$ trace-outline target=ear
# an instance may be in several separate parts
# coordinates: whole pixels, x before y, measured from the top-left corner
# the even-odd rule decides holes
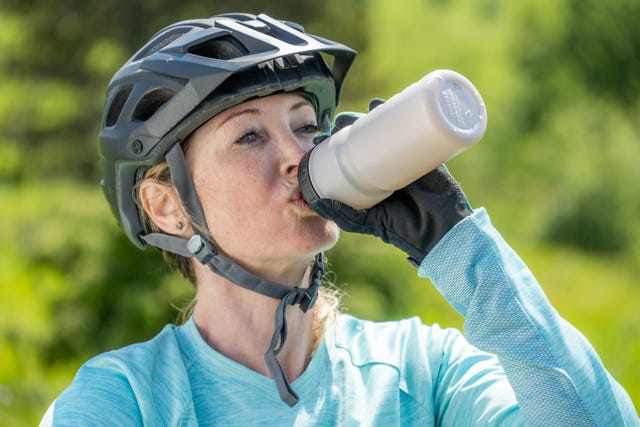
[[[150,218],[163,232],[174,235],[186,236],[189,229],[187,217],[181,207],[181,203],[176,193],[170,186],[163,184],[151,179],[147,179],[141,182],[139,192],[139,196],[142,206]],[[176,226],[180,223],[188,226],[180,229]]]

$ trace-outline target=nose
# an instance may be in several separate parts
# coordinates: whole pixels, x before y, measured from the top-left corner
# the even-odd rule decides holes
[[[312,148],[313,144],[311,140],[297,137],[293,132],[289,131],[280,138],[280,144],[281,162],[280,171],[285,176],[297,176],[298,166],[304,154]]]

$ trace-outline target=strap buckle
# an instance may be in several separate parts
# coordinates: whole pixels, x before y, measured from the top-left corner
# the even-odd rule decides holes
[[[195,257],[205,266],[217,253],[210,243],[200,235],[196,234],[197,235],[192,236],[187,243],[187,248],[190,253]]]
[[[294,305],[298,304],[301,310],[306,313],[309,309],[313,307],[317,299],[318,295],[318,287],[314,287],[304,288],[295,287],[295,295],[293,299],[289,302],[290,305]]]

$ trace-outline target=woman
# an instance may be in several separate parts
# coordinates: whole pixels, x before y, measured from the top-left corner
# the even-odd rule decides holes
[[[355,55],[348,47],[304,33],[302,27],[261,15],[233,14],[175,24],[159,32],[115,75],[109,87],[100,144],[104,170],[103,188],[116,216],[133,244],[160,248],[197,287],[197,299],[184,326],[167,325],[153,340],[97,356],[80,369],[73,383],[51,406],[42,425],[214,425],[521,425],[638,425],[637,415],[626,392],[609,376],[586,339],[555,313],[531,274],[492,227],[483,208],[472,212],[460,188],[443,167],[435,170],[367,211],[357,211],[334,201],[313,198],[303,199],[297,182],[298,163],[333,117],[345,75]],[[417,319],[377,324],[337,313],[335,297],[320,288],[322,252],[336,243],[340,229],[376,235],[406,252],[421,276],[429,277],[449,302],[466,317],[465,337],[455,331],[421,325]],[[342,115],[336,124],[347,125],[356,118]]]

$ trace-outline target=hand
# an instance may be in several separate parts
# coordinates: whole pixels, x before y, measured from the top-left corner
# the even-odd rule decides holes
[[[356,210],[345,204],[334,200],[320,198],[308,201],[312,208],[322,216],[333,221],[343,230],[380,237],[384,242],[392,244],[407,253],[412,264],[418,265],[429,252],[451,228],[471,213],[471,208],[461,188],[443,164],[404,188],[397,190],[384,200],[371,208],[363,210]],[[332,133],[352,124],[362,115],[355,113],[341,113],[336,118]],[[370,110],[381,103],[375,99],[370,105]]]

